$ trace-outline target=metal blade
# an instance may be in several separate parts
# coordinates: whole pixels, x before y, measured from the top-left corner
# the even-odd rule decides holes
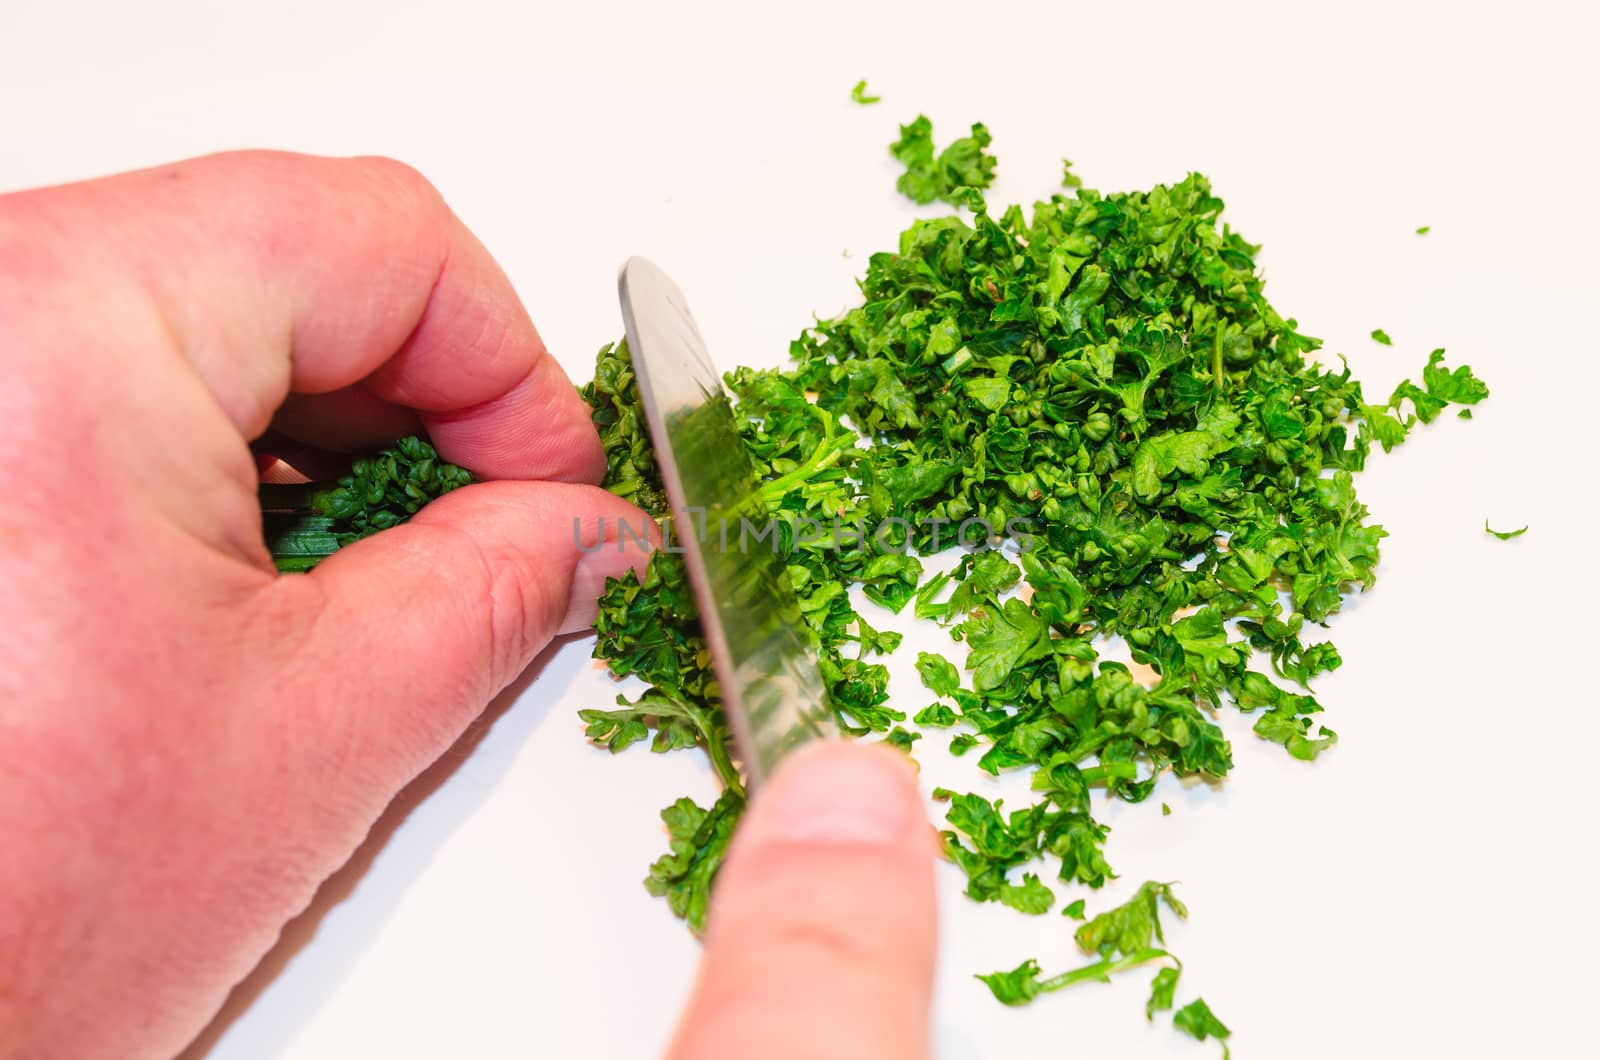
[[[644,258],[628,259],[619,275],[619,296],[635,373],[673,517],[668,545],[684,554],[726,712],[750,786],[758,784],[790,750],[812,739],[837,733],[811,642],[779,546],[779,538],[732,414],[731,405],[681,292],[665,273]]]

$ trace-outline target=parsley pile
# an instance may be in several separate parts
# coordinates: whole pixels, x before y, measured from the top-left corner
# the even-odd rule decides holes
[[[1488,393],[1468,368],[1447,369],[1440,350],[1384,404],[1370,404],[1351,374],[1308,359],[1321,345],[1268,303],[1251,244],[1220,222],[1223,204],[1200,174],[1143,192],[1074,191],[992,214],[980,194],[994,173],[984,127],[936,153],[928,120],[918,117],[891,150],[908,167],[899,187],[917,202],[956,201],[974,212],[913,222],[894,251],[871,256],[857,305],[806,330],[791,344],[792,368],[728,373],[745,441],[774,515],[790,527],[781,541],[842,730],[911,747],[943,746],[988,773],[1028,770],[1038,801],[1016,809],[948,790],[944,853],[967,874],[967,895],[1040,916],[1056,902],[1042,871],[1071,887],[1099,888],[1116,873],[1090,793],[1140,803],[1164,773],[1220,780],[1232,769],[1231,749],[1214,715],[1226,707],[1255,715],[1255,733],[1310,761],[1336,742],[1308,685],[1342,661],[1334,645],[1303,636],[1374,580],[1381,537],[1353,486],[1375,442],[1387,451],[1450,404],[1473,405]],[[644,740],[657,752],[698,747],[708,753],[724,791],[709,809],[682,798],[663,812],[671,849],[651,866],[646,885],[699,932],[711,885],[745,802],[680,556],[654,554],[645,574],[611,582],[601,603],[595,656],[647,689],[613,708],[582,711],[590,739],[617,752]],[[1075,934],[1090,963],[1046,978],[1034,961],[980,978],[1009,1005],[1148,962],[1160,962],[1147,1012],[1173,1010],[1179,967],[1162,945],[1157,904],[1186,913],[1166,884],[1146,883],[1130,902],[1087,920]],[[609,456],[607,486],[663,517],[666,507],[624,343],[601,349],[593,382],[584,388]],[[847,589],[860,585],[870,601],[942,624],[950,645],[916,660],[931,703],[910,719],[889,703],[888,670],[877,660],[900,643],[852,607]],[[997,532],[966,544],[954,572],[925,578],[920,557],[949,546],[970,519]],[[1226,1039],[1229,1030],[1199,998],[1174,1012],[1174,1026],[1196,1037]],[[1101,654],[1112,636],[1159,676],[1150,684]],[[808,521],[852,530],[817,541],[792,530]],[[854,547],[853,532],[884,547]],[[1063,911],[1083,918],[1081,897]]]

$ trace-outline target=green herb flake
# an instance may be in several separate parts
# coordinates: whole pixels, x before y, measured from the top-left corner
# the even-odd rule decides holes
[[[863,79],[855,84],[851,91],[851,98],[855,103],[863,105],[875,104],[881,100],[881,96],[867,94],[867,81]]]
[[[1230,1056],[1226,1041],[1232,1032],[1212,1012],[1203,999],[1197,999],[1174,1013],[1173,1025],[1198,1040],[1203,1041],[1209,1037],[1224,1043],[1224,1060]]]
[[[1153,1020],[1155,1012],[1171,1010],[1174,1003],[1174,997],[1180,974],[1179,968],[1173,967],[1164,967],[1159,969],[1151,984],[1151,993],[1146,1005],[1147,1020]]]
[[[901,126],[901,137],[890,146],[891,154],[907,168],[896,183],[899,191],[918,204],[928,204],[937,200],[978,209],[982,207],[981,190],[992,184],[996,161],[986,150],[993,138],[982,123],[973,123],[969,136],[957,139],[941,151],[935,151],[931,120],[920,114],[909,124]]]
[[[1382,329],[1374,329],[1369,335],[1374,341],[1386,346],[1392,346],[1392,341],[1389,335]]]
[[[1020,885],[1005,884],[1000,887],[997,896],[1001,903],[1018,911],[1032,915],[1040,915],[1046,913],[1054,903],[1055,897],[1052,891],[1042,883],[1036,874],[1026,873]]]
[[[684,919],[696,935],[704,931],[712,884],[725,855],[735,827],[743,809],[743,796],[728,788],[709,810],[702,809],[690,799],[682,798],[661,813],[670,841],[670,851],[652,865],[645,883],[650,894],[666,898],[673,914]]]
[[[1415,234],[1420,235],[1427,235],[1431,230],[1431,226],[1425,225],[1419,227],[1415,230]]]
[[[914,733],[902,727],[897,726],[889,732],[884,742],[891,746],[908,753],[912,750],[912,746],[915,741],[922,738],[922,734],[918,732]]]
[[[1491,528],[1487,520],[1485,520],[1484,529],[1486,533],[1502,541],[1509,540],[1520,536],[1526,533],[1529,528],[1527,525],[1517,529],[1508,531],[1498,531]]]
[[[1063,915],[1072,919],[1079,920],[1085,919],[1085,900],[1081,898],[1070,903],[1063,908]]]

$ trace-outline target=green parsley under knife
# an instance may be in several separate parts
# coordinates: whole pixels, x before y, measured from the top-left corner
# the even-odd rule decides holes
[[[1473,405],[1488,393],[1467,368],[1446,368],[1439,350],[1383,404],[1369,404],[1348,369],[1328,370],[1307,358],[1321,345],[1267,303],[1251,244],[1219,223],[1222,206],[1200,175],[1140,193],[1084,190],[992,216],[980,196],[957,193],[976,213],[913,222],[895,252],[871,257],[858,305],[805,331],[792,346],[794,368],[729,372],[749,452],[778,518],[881,528],[906,554],[844,548],[786,537],[788,563],[844,731],[910,743],[903,712],[891,706],[877,635],[849,601],[852,584],[877,604],[943,624],[960,651],[918,655],[917,672],[937,701],[917,713],[915,726],[956,729],[951,753],[982,747],[977,766],[988,774],[1027,770],[1038,802],[1009,811],[976,794],[936,792],[948,804],[944,851],[968,876],[967,894],[1038,915],[1055,897],[1032,865],[1051,865],[1062,885],[1098,888],[1114,876],[1090,792],[1134,803],[1149,797],[1162,773],[1221,780],[1232,768],[1231,748],[1212,714],[1226,704],[1256,716],[1255,732],[1307,761],[1335,743],[1306,684],[1342,662],[1332,644],[1301,641],[1303,623],[1323,623],[1352,591],[1372,585],[1383,529],[1370,523],[1353,487],[1375,441],[1387,451],[1450,404]],[[646,739],[657,752],[698,745],[708,750],[727,791],[709,812],[682,800],[664,812],[673,850],[652,867],[648,885],[699,930],[712,877],[744,803],[679,558],[658,552],[644,576],[612,582],[599,610],[597,652],[618,676],[641,677],[648,691],[609,710],[583,711],[591,738],[616,750]],[[623,345],[602,349],[589,398],[611,459],[607,484],[661,513],[661,492]],[[1027,528],[1020,558],[981,545],[967,551],[952,573],[924,579],[919,556],[933,551],[936,528],[972,519]],[[1164,949],[1131,943],[1080,969],[1042,980],[1033,962],[984,980],[1012,1003],[1165,955]],[[930,127],[920,118],[896,146],[917,145],[909,177],[935,181]],[[1105,637],[1121,637],[1136,660],[1160,675],[1151,685],[1100,654]],[[1174,1016],[1182,1029],[1220,1037],[1226,1030],[1196,1002]]]

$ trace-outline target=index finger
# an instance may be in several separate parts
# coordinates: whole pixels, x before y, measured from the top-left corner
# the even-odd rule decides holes
[[[333,159],[274,152],[235,152],[24,195],[56,234],[97,246],[95,261],[73,266],[137,276],[155,302],[178,347],[245,438],[258,437],[290,394],[367,393],[371,400],[325,402],[346,411],[384,405],[415,410],[443,456],[486,477],[597,482],[605,460],[586,407],[544,345],[504,272],[426,180],[407,166],[381,158]]]

